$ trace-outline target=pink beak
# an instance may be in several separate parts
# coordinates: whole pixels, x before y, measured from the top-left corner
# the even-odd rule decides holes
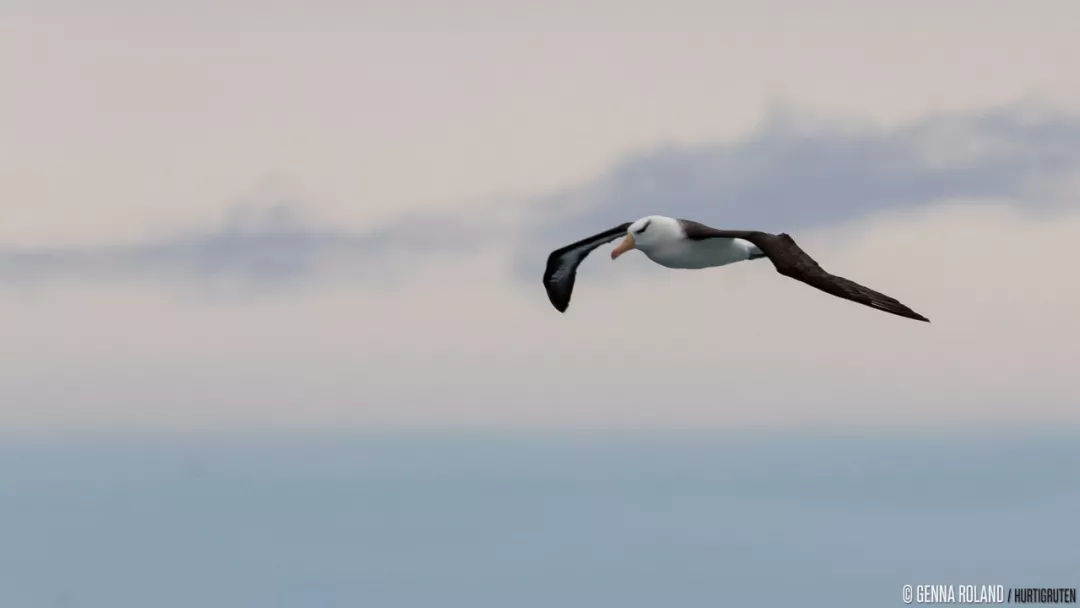
[[[632,235],[628,234],[611,252],[611,259],[614,260],[625,252],[635,248],[635,242]]]

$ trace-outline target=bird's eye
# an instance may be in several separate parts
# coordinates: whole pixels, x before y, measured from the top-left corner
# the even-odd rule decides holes
[[[647,228],[651,222],[651,220],[647,220],[642,226],[641,228],[633,232],[637,233],[635,234],[640,234],[644,232]]]

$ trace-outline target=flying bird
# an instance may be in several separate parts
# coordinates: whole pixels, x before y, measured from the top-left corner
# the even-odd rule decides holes
[[[747,230],[719,230],[694,221],[653,215],[620,225],[553,251],[548,258],[543,280],[549,299],[556,309],[563,313],[568,308],[578,266],[592,250],[623,236],[623,240],[611,252],[612,261],[632,249],[640,250],[652,261],[669,268],[698,269],[767,257],[780,274],[803,282],[833,295],[903,317],[928,322],[928,319],[891,297],[826,271],[796,244],[789,235]]]

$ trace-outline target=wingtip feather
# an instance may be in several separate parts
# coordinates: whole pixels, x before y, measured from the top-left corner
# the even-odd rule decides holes
[[[895,313],[907,318],[928,323],[930,323],[930,319],[908,308],[904,313]]]

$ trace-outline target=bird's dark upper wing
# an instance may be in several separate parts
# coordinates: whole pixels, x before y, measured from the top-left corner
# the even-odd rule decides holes
[[[691,220],[681,219],[677,220],[687,239],[692,241],[696,241],[714,238],[741,238],[749,240],[751,235],[756,234],[767,234],[765,233],[754,233],[753,231],[741,230],[725,230],[717,229]]]
[[[800,248],[788,234],[775,235],[762,232],[747,231],[739,236],[752,242],[768,256],[779,273],[803,282],[836,296],[854,301],[877,309],[904,317],[928,322],[929,319],[917,313],[894,298],[868,288],[845,278],[830,274]]]
[[[626,233],[631,223],[625,223],[608,230],[581,240],[551,252],[548,258],[543,280],[549,299],[555,308],[561,312],[565,312],[569,304],[575,280],[577,268],[587,255],[596,248],[613,240]]]

